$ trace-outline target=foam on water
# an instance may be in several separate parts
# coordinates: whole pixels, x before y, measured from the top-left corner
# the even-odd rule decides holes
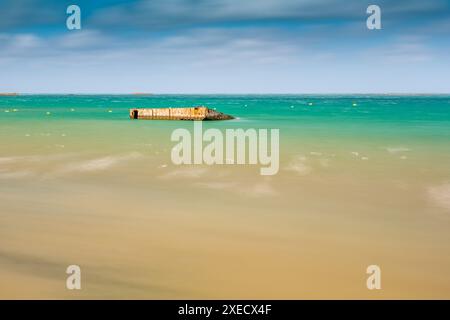
[[[66,165],[62,170],[64,172],[88,172],[105,170],[122,163],[144,157],[141,153],[135,152],[131,153],[122,155],[112,155],[85,161],[77,162]]]
[[[270,196],[270,197],[278,195],[278,193],[271,184],[267,180],[262,182],[251,183],[235,182],[199,182],[194,184],[194,186],[210,190],[216,190],[223,191],[242,196],[253,198],[263,197]]]
[[[392,154],[401,153],[410,151],[412,150],[406,147],[389,147],[385,149],[387,150],[387,151]]]
[[[194,179],[199,178],[203,176],[207,173],[208,173],[209,169],[205,168],[191,167],[184,167],[186,168],[181,167],[181,168],[171,171],[159,177],[162,179],[168,179],[189,178]]]
[[[433,203],[439,206],[448,210],[450,210],[450,183],[434,186],[428,188],[428,194]]]
[[[0,173],[0,179],[17,179],[30,177],[34,175],[35,174],[31,171],[11,171],[1,170]]]
[[[313,168],[307,165],[306,164],[307,158],[302,155],[298,155],[292,160],[284,170],[293,171],[299,175],[306,175],[311,173]]]

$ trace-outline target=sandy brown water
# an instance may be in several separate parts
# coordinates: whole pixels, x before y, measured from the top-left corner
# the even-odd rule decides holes
[[[311,171],[282,170],[275,177],[261,177],[250,169],[236,167],[177,167],[168,163],[164,156],[153,156],[151,152],[142,150],[114,156],[120,160],[110,165],[103,157],[60,153],[42,158],[16,160],[12,166],[24,175],[3,176],[0,188],[1,223],[0,278],[2,298],[312,298],[449,298],[450,242],[448,208],[439,205],[423,184],[412,179],[404,181],[386,172],[376,172],[347,155],[335,156],[339,170],[323,168],[317,160],[311,160]],[[79,293],[65,290],[65,268],[71,264],[81,265],[84,285]],[[383,273],[383,290],[376,293],[365,288],[365,268],[371,264],[381,265]],[[396,163],[391,159],[391,170],[394,175]]]

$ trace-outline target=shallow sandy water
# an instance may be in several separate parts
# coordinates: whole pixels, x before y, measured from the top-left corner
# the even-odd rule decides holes
[[[170,163],[170,133],[175,124],[135,125],[128,122],[76,121],[19,121],[14,123],[2,121],[0,153],[0,298],[148,298],[152,299],[243,298],[290,299],[341,298],[450,298],[450,185],[450,151],[444,137],[432,135],[410,139],[400,136],[390,138],[362,135],[346,136],[337,128],[333,128],[335,134],[326,135],[328,128],[310,128],[310,136],[290,123],[282,127],[280,170],[276,176],[264,177],[259,175],[259,166],[176,166]],[[78,264],[82,271],[82,291],[70,291],[65,288],[67,265]],[[366,289],[366,267],[373,264],[380,265],[382,272],[382,291]],[[252,122],[243,120],[236,125],[251,126]]]

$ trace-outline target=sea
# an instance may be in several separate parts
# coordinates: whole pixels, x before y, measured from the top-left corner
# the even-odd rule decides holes
[[[100,299],[134,298],[139,299],[413,299],[450,298],[450,95],[154,95],[32,95],[0,96],[0,298],[5,299]],[[202,122],[203,129],[279,129],[279,169],[275,175],[260,175],[260,164],[174,164],[170,155],[175,143],[170,137],[174,130],[182,128],[193,131],[193,121],[135,120],[129,118],[129,108],[191,107],[201,105],[235,116],[235,120]],[[68,267],[74,265],[81,269],[81,290],[67,290]],[[381,269],[381,290],[368,290],[368,267],[374,265]]]

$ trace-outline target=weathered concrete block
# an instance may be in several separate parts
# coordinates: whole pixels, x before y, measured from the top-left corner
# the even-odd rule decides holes
[[[234,119],[234,117],[212,110],[204,106],[200,106],[196,107],[176,108],[148,108],[130,109],[130,118],[133,119],[162,120],[223,120]]]

